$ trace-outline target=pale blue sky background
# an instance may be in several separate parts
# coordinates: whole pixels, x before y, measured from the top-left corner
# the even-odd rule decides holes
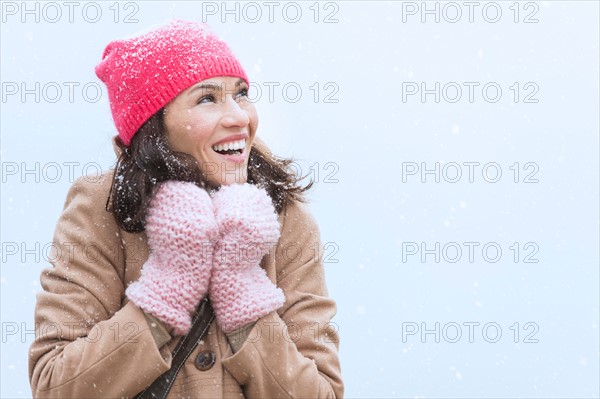
[[[41,249],[49,243],[70,184],[69,169],[76,177],[111,167],[115,161],[110,141],[115,132],[104,89],[93,72],[107,43],[175,17],[206,22],[228,42],[263,95],[257,103],[260,120],[259,134],[277,154],[297,157],[303,172],[318,177],[309,205],[319,224],[329,263],[325,264],[330,295],[337,299],[341,357],[347,397],[599,397],[598,265],[599,115],[599,11],[597,1],[549,2],[479,2],[469,22],[469,9],[461,3],[426,2],[429,9],[439,8],[439,23],[433,14],[422,14],[422,2],[379,2],[279,3],[270,22],[266,3],[238,3],[239,14],[208,15],[220,3],[178,2],[98,3],[101,13],[94,24],[96,7],[82,2],[73,10],[72,23],[65,5],[58,11],[39,2],[38,14],[22,14],[21,2],[3,2],[1,41],[2,232],[1,301],[2,320],[1,397],[30,397],[27,373],[27,350],[33,338],[33,313],[40,272],[46,266]],[[430,251],[439,242],[440,261],[408,252],[422,244]],[[433,95],[407,95],[410,87],[433,89],[439,81],[440,102]],[[421,176],[421,168],[433,169],[437,162],[442,173],[438,184],[432,174]],[[21,99],[21,87],[33,89],[39,81],[39,103],[31,93]],[[489,181],[498,169],[503,174],[497,183],[487,182],[481,172],[486,163]],[[486,244],[488,260],[499,247],[503,253],[496,263],[488,262],[481,251]],[[433,331],[439,322],[439,344],[434,333],[421,336],[422,327]],[[468,178],[468,162],[478,162],[471,183]],[[471,263],[466,242],[478,243]],[[278,84],[269,102],[267,83]],[[303,91],[297,102],[290,101],[297,87]],[[451,184],[459,164],[463,178]],[[469,342],[469,322],[475,323],[473,340]],[[101,87],[97,102],[91,102],[95,87]],[[462,249],[462,257],[453,264],[457,246]],[[497,102],[491,102],[498,86],[502,90]],[[416,175],[406,175],[415,164],[420,168]],[[452,344],[458,325],[463,335]],[[462,88],[462,97],[455,102],[456,87]],[[62,87],[61,98],[54,102],[57,87]],[[67,87],[75,84],[71,102]],[[257,9],[263,16],[252,24]],[[470,102],[468,85],[475,88]],[[139,22],[123,23],[126,16]],[[492,341],[499,326],[502,335]],[[300,8],[299,21],[291,22]]]

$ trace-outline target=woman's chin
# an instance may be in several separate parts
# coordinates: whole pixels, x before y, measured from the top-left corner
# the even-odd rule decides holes
[[[228,176],[223,180],[221,181],[221,185],[243,184],[247,182],[247,176],[244,174],[240,174],[240,176],[236,176],[232,175]]]

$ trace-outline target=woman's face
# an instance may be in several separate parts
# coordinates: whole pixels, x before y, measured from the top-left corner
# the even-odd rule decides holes
[[[167,130],[167,138],[171,149],[189,154],[195,157],[208,181],[215,186],[247,182],[247,167],[250,151],[257,129],[258,119],[254,105],[247,98],[248,87],[244,80],[237,77],[214,77],[197,83],[181,93],[165,107],[165,123]]]

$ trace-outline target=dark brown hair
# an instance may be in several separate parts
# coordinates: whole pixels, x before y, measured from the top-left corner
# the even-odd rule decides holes
[[[169,149],[164,122],[164,108],[153,115],[135,134],[130,146],[126,146],[118,136],[115,140],[121,151],[116,164],[109,196],[106,206],[107,211],[112,212],[118,225],[125,231],[136,233],[144,230],[147,209],[153,194],[159,183],[169,180],[191,182],[208,190],[219,188],[211,185],[206,178],[194,157],[186,153],[173,151]],[[294,160],[276,157],[254,145],[251,149],[248,163],[247,182],[264,188],[271,198],[277,212],[281,213],[291,200],[305,201],[303,193],[313,185],[312,181],[303,187],[300,183],[304,177],[297,176],[289,166]]]

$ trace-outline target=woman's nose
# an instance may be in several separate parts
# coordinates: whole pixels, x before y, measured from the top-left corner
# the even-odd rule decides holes
[[[224,108],[224,114],[222,120],[223,125],[227,127],[232,127],[236,126],[243,127],[249,124],[249,118],[248,114],[240,105],[240,104],[231,97],[228,96],[223,106]]]

